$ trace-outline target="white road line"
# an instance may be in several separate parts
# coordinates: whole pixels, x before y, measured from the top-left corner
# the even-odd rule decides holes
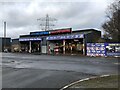
[[[116,65],[120,65],[120,63],[113,63]]]
[[[107,77],[111,75],[100,75],[102,76],[98,76],[87,78],[76,81],[68,85],[67,85],[60,89],[61,90],[67,89],[69,87],[75,84],[85,81],[92,79],[98,78],[101,77]]]

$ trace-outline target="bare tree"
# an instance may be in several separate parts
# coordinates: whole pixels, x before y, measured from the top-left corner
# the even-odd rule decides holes
[[[120,40],[120,0],[115,0],[108,8],[106,14],[107,20],[106,21],[102,26],[102,27],[104,30],[105,31],[104,38],[108,39],[112,39],[110,40],[114,42],[119,42]]]

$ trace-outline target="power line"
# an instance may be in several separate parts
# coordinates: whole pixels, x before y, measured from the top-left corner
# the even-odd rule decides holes
[[[58,20],[57,19],[49,17],[49,15],[47,13],[46,17],[40,18],[36,20],[40,21],[40,24],[39,24],[41,27],[41,29],[46,31],[50,30],[51,25],[52,26],[56,26],[52,23]],[[43,27],[45,28],[42,28]]]

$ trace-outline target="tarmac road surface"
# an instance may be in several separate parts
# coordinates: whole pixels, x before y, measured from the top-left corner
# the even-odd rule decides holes
[[[94,76],[109,74],[118,74],[118,65],[120,65],[115,63],[118,63],[118,59],[116,58],[93,57],[77,56],[61,56],[43,55],[37,55],[13,53],[2,53],[2,87],[5,88],[61,88],[66,85],[77,80],[89,77]]]

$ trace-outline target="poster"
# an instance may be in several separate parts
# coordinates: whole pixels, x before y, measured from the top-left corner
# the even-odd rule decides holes
[[[105,56],[106,55],[105,52],[105,44],[103,43],[87,43],[87,56]]]
[[[106,55],[109,56],[120,56],[120,43],[107,43],[106,46]]]
[[[120,43],[87,43],[87,56],[120,56]]]

